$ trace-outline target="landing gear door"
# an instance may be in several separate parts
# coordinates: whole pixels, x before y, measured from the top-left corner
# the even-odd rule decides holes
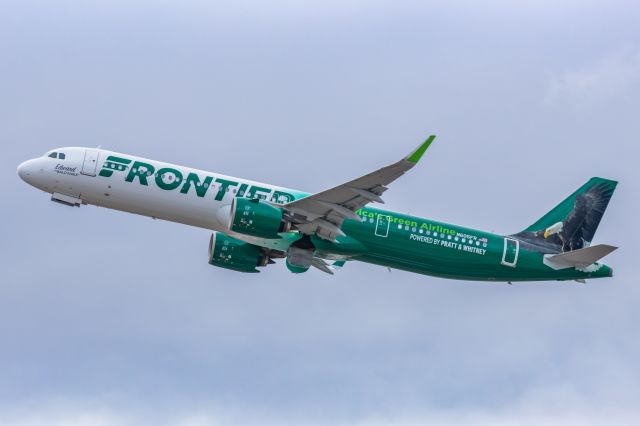
[[[519,241],[511,238],[504,238],[504,249],[501,264],[507,266],[512,267],[516,267],[519,251]]]
[[[383,215],[378,213],[377,218],[375,233],[376,236],[385,237],[389,236],[388,235],[390,224],[390,216]]]
[[[99,153],[98,149],[86,149],[81,172],[83,175],[92,176],[96,176],[96,172]]]

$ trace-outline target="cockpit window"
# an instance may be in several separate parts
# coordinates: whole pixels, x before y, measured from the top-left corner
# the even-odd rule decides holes
[[[55,158],[59,159],[64,160],[66,157],[65,153],[59,152],[61,153],[56,152],[52,152],[45,155],[50,158]]]

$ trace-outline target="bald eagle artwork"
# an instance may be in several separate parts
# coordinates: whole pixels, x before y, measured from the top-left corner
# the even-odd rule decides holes
[[[551,253],[565,252],[589,247],[602,217],[616,186],[617,182],[597,178],[593,178],[588,183],[573,194],[551,212],[526,230],[512,236],[539,252]],[[565,217],[552,217],[551,213],[568,209],[572,207]]]

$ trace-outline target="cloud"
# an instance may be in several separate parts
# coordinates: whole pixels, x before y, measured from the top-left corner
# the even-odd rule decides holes
[[[85,410],[79,409],[63,412],[56,410],[50,412],[26,413],[8,416],[4,415],[0,415],[0,422],[6,426],[37,426],[45,424],[49,426],[127,426],[135,424],[128,418],[107,411],[98,409],[92,410]],[[136,424],[146,424],[144,422]]]
[[[640,52],[628,50],[622,50],[607,56],[588,66],[582,68],[563,71],[551,77],[544,100],[548,104],[563,104],[567,103],[578,104],[590,104],[624,95],[627,90],[640,82]]]
[[[421,412],[369,413],[347,419],[328,419],[310,411],[304,417],[287,415],[283,413],[276,415],[254,411],[249,407],[219,405],[178,410],[173,412],[161,407],[145,410],[115,407],[92,406],[83,401],[67,401],[61,404],[47,404],[43,406],[0,414],[0,423],[5,426],[38,426],[44,424],[51,426],[126,426],[152,424],[159,426],[203,426],[250,425],[269,426],[273,425],[320,426],[328,424],[339,426],[388,426],[400,424],[407,426],[418,426],[432,424],[443,426],[505,426],[509,425],[534,426],[542,425],[585,426],[608,424],[631,425],[640,422],[640,410],[636,407],[614,407],[608,400],[592,401],[584,399],[573,389],[560,387],[534,391],[515,404],[490,410],[483,408],[460,410],[425,409]]]
[[[634,247],[640,239],[634,226],[637,181],[636,109],[621,106],[637,85],[638,52],[615,47],[637,43],[637,25],[619,24],[634,11],[601,5],[597,12],[581,3],[505,2],[410,5],[383,2],[278,2],[218,4],[196,0],[178,2],[121,1],[28,7],[29,2],[4,2],[17,13],[0,13],[0,48],[3,54],[0,110],[4,198],[0,252],[4,268],[0,288],[0,425],[196,426],[238,424],[355,425],[420,424],[636,424],[640,346],[634,338],[638,318]],[[515,231],[542,214],[594,172],[622,181],[598,234],[599,240],[629,248],[611,254],[616,277],[587,285],[539,283],[512,286],[448,281],[354,262],[332,277],[317,271],[294,276],[280,263],[250,277],[206,265],[208,231],[88,206],[73,209],[49,202],[48,197],[21,182],[14,171],[18,163],[60,145],[96,146],[310,191],[322,190],[403,157],[431,130],[440,136],[422,165],[394,184],[385,197],[388,208],[500,232]],[[591,105],[602,100],[610,107],[594,120],[571,123],[572,104]],[[613,20],[629,40],[618,43]],[[543,67],[556,71],[547,82]],[[589,63],[600,52],[615,52]]]

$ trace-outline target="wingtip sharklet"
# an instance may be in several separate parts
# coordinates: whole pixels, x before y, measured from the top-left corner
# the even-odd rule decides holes
[[[419,147],[408,156],[406,157],[406,161],[416,164],[419,161],[426,151],[435,138],[435,135],[430,135]]]

